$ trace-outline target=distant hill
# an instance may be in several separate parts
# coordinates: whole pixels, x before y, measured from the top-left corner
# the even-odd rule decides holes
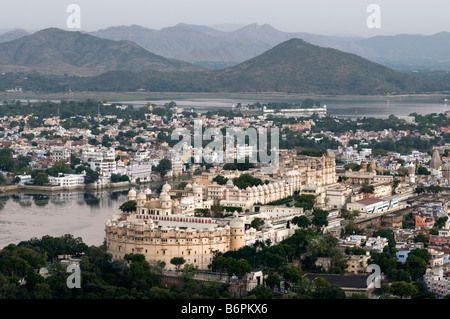
[[[54,28],[49,28],[18,39],[0,44],[0,72],[38,72],[43,74],[60,75],[92,76],[115,70],[125,70],[135,72],[149,70],[154,70],[162,72],[189,71],[198,71],[203,69],[185,61],[171,60],[150,52],[130,41],[115,41],[103,39],[79,32],[66,31]]]
[[[6,42],[21,38],[21,37],[26,36],[31,34],[27,31],[20,29],[16,29],[3,33],[4,34],[0,34],[0,43]]]
[[[390,69],[379,64],[374,63],[356,55],[329,48],[325,48],[308,43],[300,39],[291,39],[256,57],[234,67],[219,71],[214,76],[216,89],[223,87],[230,91],[246,91],[267,92],[272,91],[333,94],[379,94],[422,91],[433,88],[425,82]]]
[[[233,32],[225,32],[214,29],[210,27],[184,24],[177,24],[176,26],[164,28],[160,30],[151,29],[135,25],[129,26],[122,26],[112,27],[94,32],[88,34],[107,39],[116,40],[129,40],[134,42],[151,52],[169,58],[178,59],[199,64],[205,63],[214,66],[211,62],[217,62],[221,65],[233,64],[237,64],[262,53],[274,45],[257,40],[245,38],[241,39],[232,37]]]
[[[316,45],[340,49],[344,47],[352,48],[351,42],[360,38],[324,36],[300,32],[296,33],[280,31],[267,24],[260,25],[255,23],[236,28],[230,28],[226,32],[211,27],[187,24],[179,24],[159,30],[151,29],[135,25],[127,26],[117,26],[89,33],[92,35],[107,39],[118,40],[130,40],[150,51],[168,58],[173,58],[186,61],[216,69],[238,64],[261,54],[279,44],[293,38],[299,38]]]
[[[445,69],[450,70],[450,32],[442,32],[432,35],[421,35],[403,34],[392,36],[378,36],[355,41],[352,49],[348,48],[346,49],[369,59],[397,69]]]
[[[229,28],[221,31],[212,27],[184,24],[178,24],[175,26],[156,30],[138,26],[126,26],[112,27],[94,32],[90,34],[103,38],[115,40],[130,40],[150,51],[168,58],[174,58],[194,63],[198,65],[205,65],[215,68],[238,64],[263,53],[277,45],[294,38],[298,38],[313,44],[356,54],[371,61],[379,63],[394,69],[402,70],[423,69],[450,69],[449,53],[450,49],[450,33],[444,32],[433,35],[410,35],[378,36],[367,38],[318,35],[304,32],[286,32],[278,30],[270,25],[251,24],[238,28]]]
[[[410,76],[369,61],[356,55],[333,49],[316,46],[299,39],[291,39],[277,46],[258,56],[236,66],[221,70],[190,73],[166,73],[162,75],[156,72],[142,72],[138,73],[126,72],[111,72],[87,79],[83,79],[73,84],[75,89],[106,91],[134,91],[138,89],[144,89],[148,91],[231,92],[281,92],[323,94],[358,94],[366,95],[412,93],[443,90],[448,88],[430,81]]]

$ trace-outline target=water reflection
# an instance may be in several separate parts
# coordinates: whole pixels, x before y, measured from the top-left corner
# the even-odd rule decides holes
[[[71,234],[77,237],[81,237],[87,245],[101,245],[104,239],[104,231],[105,223],[126,199],[129,189],[95,191],[91,192],[77,191],[50,194],[42,192],[22,192],[0,196],[0,249],[11,243],[15,243],[35,237],[40,238],[45,235],[56,236],[61,236],[65,234]]]
[[[0,196],[0,211],[2,211],[4,209],[5,205],[10,198],[10,196]]]

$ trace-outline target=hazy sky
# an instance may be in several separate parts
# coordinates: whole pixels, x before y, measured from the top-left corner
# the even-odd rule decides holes
[[[1,0],[0,7],[1,16],[0,29],[22,28],[29,30],[37,30],[49,27],[68,29],[66,21],[70,14],[66,12],[68,4],[78,4],[81,10],[81,31],[93,31],[111,26],[135,24],[155,29],[159,29],[181,23],[208,25],[228,23],[234,24],[267,23],[282,31],[303,32],[332,35],[357,35],[368,36],[386,34],[411,33],[431,34],[443,31],[450,31],[450,1],[443,0],[310,0]],[[366,22],[371,13],[365,12],[369,4],[377,4],[380,8],[381,28],[375,29],[368,28]]]

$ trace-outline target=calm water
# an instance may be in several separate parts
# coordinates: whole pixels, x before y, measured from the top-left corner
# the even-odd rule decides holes
[[[77,237],[81,237],[87,245],[101,245],[104,238],[104,226],[106,221],[118,208],[125,201],[128,190],[111,192],[107,191],[97,193],[69,192],[52,195],[22,193],[0,196],[0,249],[11,243],[17,244],[21,241],[30,239],[34,237],[40,238],[45,235],[50,235],[56,237],[66,234],[71,234]]]
[[[316,99],[327,106],[327,115],[342,117],[367,117],[386,118],[390,115],[407,115],[414,113],[424,115],[432,113],[442,113],[450,109],[450,101],[445,104],[440,97],[400,98],[373,97],[363,98],[353,98],[351,97],[347,99],[340,97],[335,98],[331,97],[317,97]],[[192,108],[197,112],[203,113],[209,110],[220,109],[230,109],[238,103],[245,105],[259,102],[263,103],[276,101],[291,102],[300,102],[306,97],[270,99],[209,99],[205,98],[173,100],[180,107],[188,110]],[[155,100],[157,101],[122,101],[123,104],[131,104],[137,107],[143,106],[150,102],[155,104],[161,106],[172,101],[172,100]]]

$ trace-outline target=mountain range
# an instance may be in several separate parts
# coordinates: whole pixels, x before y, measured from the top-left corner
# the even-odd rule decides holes
[[[136,25],[126,26],[116,26],[87,33],[100,38],[118,41],[132,41],[148,51],[166,58],[186,61],[204,67],[215,69],[224,68],[238,64],[263,53],[281,43],[293,38],[298,38],[319,46],[333,48],[346,52],[353,53],[370,60],[398,70],[450,70],[450,33],[444,32],[431,35],[402,34],[390,36],[377,36],[367,38],[319,35],[302,32],[283,32],[267,24],[251,24],[237,28],[213,27],[180,23],[174,26],[157,30]],[[18,29],[0,32],[0,43],[20,38],[31,34],[31,32]]]
[[[203,69],[188,62],[178,60],[168,59],[148,51],[131,41],[115,41],[100,38],[79,32],[71,32],[53,28],[49,28],[8,42],[0,43],[0,72],[28,72],[35,71],[43,74],[62,75],[95,76],[113,70],[141,71],[145,70],[166,71],[198,71]]]
[[[354,54],[328,47],[316,45],[299,38],[292,38],[275,45],[267,44],[270,48],[259,54],[235,65],[216,70],[208,70],[188,62],[166,57],[150,52],[143,47],[129,40],[112,40],[76,31],[66,31],[50,28],[0,44],[0,72],[9,75],[0,79],[0,90],[11,87],[20,86],[26,90],[125,91],[144,90],[148,91],[193,92],[284,92],[322,94],[359,94],[418,93],[447,90],[447,85],[435,83],[431,78],[418,78],[391,69]],[[280,33],[269,26],[252,25],[233,31],[226,32],[203,26],[181,25],[192,34],[204,33],[217,36],[226,33],[229,40],[231,34],[240,30],[239,37],[243,43],[249,43],[250,39],[267,43],[276,43]],[[26,76],[10,76],[11,72],[23,72]],[[187,44],[181,40],[184,34],[178,34],[179,46]],[[321,38],[322,42],[333,41],[328,38]],[[242,40],[245,33],[248,41]]]
[[[403,34],[388,36],[376,36],[367,38],[357,37],[332,36],[313,34],[302,32],[283,32],[267,24],[250,24],[232,31],[220,31],[211,27],[185,24],[178,24],[174,26],[156,30],[133,25],[112,27],[94,32],[90,34],[103,38],[115,40],[130,40],[150,51],[168,58],[172,58],[191,62],[201,66],[216,68],[235,65],[261,54],[279,44],[293,38],[298,38],[319,46],[333,48],[343,51],[356,54],[367,59],[398,70],[431,69],[443,69],[450,70],[450,61],[449,57],[450,49],[450,33],[446,32],[430,35]]]

